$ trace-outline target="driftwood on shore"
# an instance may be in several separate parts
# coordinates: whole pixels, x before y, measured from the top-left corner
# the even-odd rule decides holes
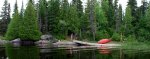
[[[111,47],[116,47],[121,46],[121,44],[115,43],[102,44],[94,43],[86,42],[84,41],[75,40],[71,41],[60,41],[56,43],[53,43],[54,46],[63,47],[72,47],[85,46],[91,46],[98,47],[102,46]]]
[[[103,44],[93,43],[81,41],[75,40],[73,40],[73,42],[82,44],[86,45],[97,46],[122,46],[119,44],[114,43],[108,44],[110,43],[106,44]]]
[[[59,41],[55,43],[49,43],[49,40],[42,40],[44,41],[40,41],[42,43],[38,43],[39,41],[37,42],[35,42],[36,44],[37,45],[43,48],[56,47],[74,47],[72,48],[76,47],[77,47],[77,48],[82,46],[83,48],[83,46],[86,47],[98,47],[102,46],[109,47],[117,47],[122,45],[118,43],[113,43],[103,44],[93,43],[84,41],[74,40],[69,41],[63,40],[65,41]],[[18,45],[15,41],[14,43],[9,41],[4,40],[0,40],[0,46],[2,46],[7,43],[9,42],[13,44],[14,45]]]

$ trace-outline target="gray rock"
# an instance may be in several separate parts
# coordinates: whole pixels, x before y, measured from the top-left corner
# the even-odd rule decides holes
[[[21,42],[20,38],[18,38],[11,41],[11,43],[16,47],[20,46],[20,42]]]
[[[5,44],[9,42],[5,40],[1,40],[0,38],[0,45],[4,45]]]
[[[13,43],[20,43],[20,38],[18,38],[11,41]]]
[[[42,35],[41,38],[41,40],[47,40],[52,43],[58,42],[57,38],[56,40],[52,35]]]

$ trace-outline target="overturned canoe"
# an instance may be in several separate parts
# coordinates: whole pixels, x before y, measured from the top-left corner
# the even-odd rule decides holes
[[[98,41],[98,44],[105,44],[111,42],[111,40],[109,39],[102,39]]]

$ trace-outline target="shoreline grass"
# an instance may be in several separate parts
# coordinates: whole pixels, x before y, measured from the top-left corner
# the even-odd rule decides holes
[[[142,50],[149,50],[150,49],[149,44],[150,46],[150,43],[146,42],[140,42],[136,41],[128,42],[130,41],[126,42],[128,41],[122,43],[122,48],[125,49],[129,49]]]

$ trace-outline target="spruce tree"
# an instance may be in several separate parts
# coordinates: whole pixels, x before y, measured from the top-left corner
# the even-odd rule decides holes
[[[150,23],[149,25],[150,21],[150,6],[148,6],[148,8],[144,17],[141,18],[140,23],[140,27],[139,32],[138,30],[139,36],[138,37],[140,41],[143,41],[148,40],[149,42],[150,34],[150,29],[149,31],[150,27]]]
[[[1,35],[5,35],[8,25],[11,19],[10,14],[10,5],[7,0],[5,0],[4,3],[3,8],[2,6],[2,11],[0,16],[2,19],[0,21],[0,33]]]
[[[40,29],[43,34],[47,34],[48,32],[48,20],[47,18],[48,16],[47,8],[48,4],[47,6],[47,1],[45,0],[39,0],[39,4],[38,15],[40,23]]]
[[[119,25],[119,21],[118,17],[119,19],[118,14],[118,0],[115,0],[114,5],[114,14],[115,26],[115,31],[113,32],[118,32],[119,31],[119,27],[118,29]]]
[[[133,30],[135,34],[137,34],[137,30],[139,25],[138,26],[139,22],[139,18],[140,19],[138,16],[137,7],[137,1],[135,0],[130,0],[128,1],[128,5],[129,5],[131,10],[131,14],[133,17],[132,26],[133,24],[134,28]]]
[[[107,29],[108,25],[108,22],[104,12],[102,8],[103,7],[99,5],[101,4],[97,2],[99,1],[96,1],[94,10],[95,14],[96,25],[97,29],[96,34],[96,39],[98,40],[104,38],[108,38],[109,37],[108,33],[109,34],[106,29]]]
[[[129,7],[130,5],[132,16],[134,17],[138,16],[136,14],[137,5],[137,1],[135,0],[129,0],[128,3]]]
[[[69,24],[66,22],[70,19],[68,19],[69,17],[68,13],[69,15],[69,8],[68,10],[69,6],[68,0],[62,0],[61,3],[60,7],[61,5],[60,9],[59,14],[60,12],[58,19],[59,19],[58,23],[59,21],[58,26],[58,32],[59,30],[58,35],[59,37],[57,38],[64,39],[66,38],[64,37],[66,37],[68,32],[68,28],[67,28]]]
[[[59,22],[60,6],[60,1],[58,0],[52,0],[48,1],[48,8],[47,6],[48,10],[48,30],[50,33],[51,34],[56,36],[58,34],[59,30],[58,24]]]
[[[75,5],[76,5],[77,9],[78,16],[80,21],[79,23],[81,23],[81,22],[83,19],[83,14],[84,16],[83,12],[83,8],[82,1],[80,0],[72,0],[72,4]],[[79,35],[81,39],[82,36],[82,32],[81,34],[82,30],[82,26],[80,24],[80,31],[79,30],[80,33]]]
[[[106,29],[109,34],[109,36],[112,36],[115,28],[115,24],[114,15],[114,7],[112,3],[112,0],[108,1],[109,0],[102,0],[101,5],[106,17],[108,22],[108,26],[107,29]]]
[[[21,24],[19,28],[19,38],[22,40],[39,40],[40,38],[41,32],[39,30],[38,25],[38,21],[36,12],[34,8],[34,6],[32,0],[29,0],[24,14],[24,19]]]
[[[133,19],[132,14],[130,7],[130,5],[128,5],[126,9],[125,15],[123,21],[124,32],[125,36],[129,36],[129,35],[133,34],[133,27],[132,23]]]
[[[73,1],[72,4],[75,5],[76,5],[79,18],[80,17],[81,18],[83,14],[83,10],[82,1],[80,0],[71,0]]]
[[[20,19],[23,20],[24,14],[24,5],[22,0],[22,4],[20,14]]]
[[[113,0],[108,0],[108,4],[109,2],[108,6],[109,6],[107,13],[107,17],[109,22],[108,21],[109,25],[108,23],[109,28],[110,32],[109,30],[111,36],[113,31],[114,33],[113,29],[115,29],[115,23],[114,14],[115,16],[114,12],[115,10],[114,9]]]
[[[19,22],[20,24],[19,20],[20,21],[18,10],[17,1],[16,1],[14,9],[13,17],[12,20],[11,20],[6,33],[6,39],[8,40],[12,40],[18,38],[20,37],[18,36],[19,34],[18,35],[19,27]]]
[[[87,3],[87,5],[85,9],[85,12],[84,12],[82,20],[80,21],[81,23],[81,31],[82,35],[81,33],[82,39],[90,38],[91,37],[90,28],[89,14],[90,10],[90,1],[88,0]]]
[[[123,17],[123,13],[121,4],[119,4],[118,17],[118,23],[117,21],[118,25],[119,26],[115,26],[118,27],[118,32],[121,32],[122,21]]]
[[[74,33],[79,35],[80,27],[80,19],[79,19],[76,5],[70,5],[69,10],[69,15],[68,13],[69,17],[69,20],[66,22],[70,25],[68,25],[68,30],[72,32],[72,35]]]

